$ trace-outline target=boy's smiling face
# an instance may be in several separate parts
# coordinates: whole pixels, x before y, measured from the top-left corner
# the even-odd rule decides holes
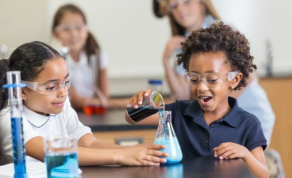
[[[199,103],[204,112],[213,112],[223,107],[228,107],[228,96],[230,92],[229,87],[236,87],[240,80],[238,82],[235,78],[228,83],[227,76],[228,72],[232,72],[230,64],[227,61],[226,56],[224,52],[201,52],[199,53],[192,54],[190,59],[189,64],[188,72],[194,72],[199,74],[212,73],[220,73],[222,76],[223,83],[218,86],[214,88],[210,88],[201,80],[197,86],[191,86],[192,94]]]

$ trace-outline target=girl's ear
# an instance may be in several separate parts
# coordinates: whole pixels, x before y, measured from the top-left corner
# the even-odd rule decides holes
[[[236,88],[243,77],[243,74],[241,73],[237,73],[239,74],[235,74],[237,75],[231,80],[230,87],[232,89]]]
[[[27,88],[22,88],[22,95],[21,93],[22,97],[22,100],[26,101],[27,97]]]

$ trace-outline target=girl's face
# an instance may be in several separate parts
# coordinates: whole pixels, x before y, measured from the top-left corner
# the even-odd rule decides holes
[[[189,68],[188,72],[193,72],[199,74],[209,74],[202,77],[206,81],[200,80],[190,80],[192,94],[199,103],[202,109],[206,112],[214,112],[218,107],[227,106],[223,104],[228,104],[228,96],[230,92],[230,88],[236,87],[240,81],[237,77],[230,81],[227,80],[227,76],[228,72],[232,72],[230,66],[227,62],[225,54],[222,52],[208,52],[200,53],[192,54],[189,64]]]
[[[187,29],[192,29],[193,27],[197,27],[200,22],[201,18],[205,16],[206,10],[206,8],[204,4],[198,0],[169,0],[168,6],[170,11],[174,18],[177,23],[183,27]]]
[[[33,90],[26,88],[23,89],[23,98],[25,106],[31,110],[35,112],[43,115],[54,114],[58,114],[62,112],[65,100],[66,100],[68,93],[68,91],[63,87],[58,91],[56,91],[56,94],[52,95],[45,95]],[[58,57],[60,58],[53,59],[48,61],[44,66],[44,68],[37,77],[32,81],[30,82],[34,82],[43,83],[48,82],[48,83],[56,81],[62,82],[66,80],[67,79],[69,75],[68,74],[67,66],[64,60],[65,59]]]
[[[83,18],[79,13],[65,12],[59,24],[55,29],[54,32],[54,36],[59,40],[62,42],[63,46],[66,46],[70,48],[70,51],[75,52],[80,52],[83,48],[85,45],[88,36],[88,32]]]

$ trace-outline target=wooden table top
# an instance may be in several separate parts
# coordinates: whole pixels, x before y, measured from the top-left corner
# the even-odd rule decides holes
[[[117,178],[115,177],[122,178],[180,178],[217,178],[251,178],[254,176],[252,174],[245,164],[242,159],[226,160],[219,160],[212,158],[203,158],[195,158],[188,160],[183,161],[182,163],[171,165],[166,166],[144,167],[88,167],[81,167],[82,171],[83,171],[82,178]]]

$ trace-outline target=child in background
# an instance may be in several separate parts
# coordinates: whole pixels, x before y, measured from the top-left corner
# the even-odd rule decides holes
[[[71,103],[74,109],[79,109],[88,106],[118,107],[123,107],[127,104],[126,100],[110,99],[108,101],[108,90],[109,92],[107,71],[108,65],[108,61],[107,56],[91,33],[89,32],[86,19],[84,13],[76,6],[69,4],[63,6],[58,9],[53,19],[52,32],[55,38],[61,42],[63,46],[69,47],[69,54],[66,59],[67,64],[70,74],[72,77],[72,83],[73,87],[70,88],[69,92]],[[93,69],[95,66],[95,72]]]
[[[22,97],[24,106],[23,113],[24,138],[27,155],[35,159],[42,161],[44,160],[44,149],[43,138],[56,136],[73,137],[78,140],[78,149],[79,163],[81,166],[88,165],[107,165],[111,164],[130,165],[158,165],[166,160],[158,157],[168,155],[159,151],[164,146],[154,145],[149,145],[126,147],[116,145],[96,139],[92,134],[90,129],[82,124],[79,120],[75,111],[71,106],[67,98],[68,94],[68,90],[71,84],[71,77],[68,72],[66,63],[57,51],[48,45],[41,42],[31,42],[20,46],[12,53],[9,60],[0,60],[0,64],[1,68],[0,73],[1,84],[0,89],[0,123],[1,137],[3,138],[0,145],[3,146],[5,155],[12,156],[11,129],[11,124],[9,108],[6,107],[8,98],[7,91],[2,88],[3,84],[7,84],[6,71],[21,71],[21,78],[22,82],[27,84],[27,87],[22,89]]]
[[[165,110],[172,111],[173,118],[172,123],[183,153],[184,158],[197,157],[215,157],[222,160],[227,159],[242,158],[255,177],[269,177],[269,173],[267,167],[263,150],[267,147],[267,142],[264,136],[259,120],[253,115],[243,110],[239,107],[235,98],[229,97],[230,92],[234,90],[239,90],[246,86],[249,73],[253,72],[256,66],[253,62],[253,56],[250,55],[250,49],[248,40],[239,32],[232,29],[231,27],[222,22],[213,24],[208,28],[199,30],[192,33],[182,45],[182,52],[178,57],[178,64],[182,64],[187,71],[185,76],[190,85],[192,94],[195,99],[193,102],[187,101],[179,101],[165,106]],[[136,109],[142,102],[143,96],[148,96],[151,91],[147,91],[138,93],[131,98],[129,104]],[[158,124],[158,113],[136,124]],[[134,124],[126,113],[125,117],[128,122]]]

